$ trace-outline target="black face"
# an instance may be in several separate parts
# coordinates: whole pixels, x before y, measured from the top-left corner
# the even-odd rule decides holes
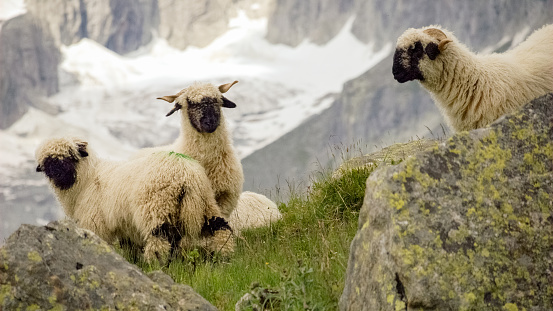
[[[61,159],[49,156],[43,161],[42,165],[37,166],[36,171],[39,172],[44,172],[47,177],[53,182],[56,187],[62,190],[70,189],[75,183],[77,178],[76,165],[78,161],[77,156],[70,156]],[[86,150],[86,144],[77,144],[79,157],[83,158],[88,156],[88,152]]]
[[[204,97],[200,103],[190,102],[189,100],[188,107],[188,116],[192,126],[200,133],[213,133],[218,128],[220,121],[221,111],[216,99],[207,97]]]
[[[77,162],[74,158],[66,158],[60,159],[51,157],[47,157],[44,161],[42,167],[37,167],[37,171],[43,171],[48,178],[53,182],[56,187],[62,190],[66,190],[72,187],[76,181],[77,175],[75,167]]]
[[[426,54],[432,61],[438,56],[440,52],[436,43],[429,43],[424,49],[421,42],[417,41],[415,45],[406,50],[402,49],[396,49],[393,60],[392,72],[396,80],[401,83],[413,80],[419,80],[424,81],[424,77],[419,68],[420,61]],[[404,64],[405,61],[408,64]]]

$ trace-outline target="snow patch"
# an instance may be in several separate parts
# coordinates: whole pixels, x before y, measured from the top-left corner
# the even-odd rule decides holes
[[[236,147],[240,155],[244,157],[270,143],[296,127],[309,117],[320,112],[330,106],[330,101],[319,102],[326,94],[340,92],[344,82],[358,76],[373,66],[391,52],[391,44],[374,53],[372,45],[363,44],[351,34],[352,17],[335,38],[322,47],[306,41],[294,48],[283,45],[274,45],[265,40],[268,19],[250,19],[243,10],[236,17],[230,20],[228,31],[205,48],[190,47],[184,50],[172,48],[164,39],[157,38],[146,50],[127,56],[117,55],[92,40],[84,39],[73,45],[62,48],[64,60],[61,66],[63,70],[75,75],[81,83],[78,87],[64,90],[53,98],[52,103],[73,114],[70,118],[75,118],[85,110],[99,121],[96,126],[106,126],[105,118],[110,118],[114,124],[119,117],[123,123],[129,123],[130,118],[136,121],[154,122],[163,118],[136,115],[118,101],[124,101],[142,94],[152,94],[148,102],[140,106],[153,105],[160,107],[161,103],[153,103],[155,97],[177,92],[194,81],[207,81],[217,83],[225,83],[236,79],[242,82],[233,88],[228,96],[239,95],[240,101],[235,101],[240,108],[238,112],[227,110],[226,114],[237,142]],[[110,117],[97,115],[108,109],[116,112]],[[259,94],[265,94],[266,98],[259,100]],[[250,115],[255,112],[254,122]],[[260,100],[264,109],[258,107]]]
[[[24,2],[24,0],[0,0],[0,23],[2,22],[23,14],[26,13],[26,6]]]

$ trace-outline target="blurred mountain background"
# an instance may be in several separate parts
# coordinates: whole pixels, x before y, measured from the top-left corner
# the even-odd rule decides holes
[[[483,53],[502,52],[521,42],[534,30],[553,21],[553,1],[521,0],[460,1],[400,0],[133,0],[0,0],[0,243],[22,223],[42,224],[63,216],[42,175],[35,173],[34,151],[40,142],[49,137],[68,135],[83,136],[103,156],[122,160],[139,148],[169,143],[178,136],[179,120],[162,116],[171,108],[154,99],[161,95],[173,94],[196,80],[223,83],[240,80],[227,95],[239,108],[225,111],[243,164],[246,180],[244,188],[269,194],[273,199],[285,199],[286,193],[280,189],[291,184],[308,184],[310,174],[319,168],[339,164],[336,158],[346,148],[360,153],[374,151],[393,143],[426,137],[447,135],[448,129],[429,95],[415,82],[400,84],[393,80],[391,69],[395,40],[406,28],[438,24],[454,32],[459,39],[474,50]]]

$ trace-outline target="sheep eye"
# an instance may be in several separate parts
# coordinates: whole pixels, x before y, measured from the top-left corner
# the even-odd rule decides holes
[[[409,51],[412,56],[412,57],[420,59],[422,58],[424,54],[424,50],[421,42],[419,41],[417,41],[413,47],[409,48]]]

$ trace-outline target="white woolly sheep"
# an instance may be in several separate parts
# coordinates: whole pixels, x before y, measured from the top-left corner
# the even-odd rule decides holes
[[[245,191],[240,196],[236,209],[235,208],[227,221],[235,234],[239,234],[241,230],[248,228],[256,228],[270,225],[272,223],[281,219],[282,215],[279,210],[276,204],[265,196],[254,192]]]
[[[546,25],[535,32],[515,48],[501,54],[478,55],[473,53],[450,32],[438,26],[430,26],[418,29],[408,29],[397,39],[397,47],[394,55],[392,71],[395,79],[401,83],[417,79],[424,88],[430,92],[436,104],[445,116],[450,126],[456,131],[469,130],[487,126],[504,114],[512,112],[524,104],[537,97],[553,91],[553,25]]]
[[[174,108],[166,115],[168,116],[181,109],[181,129],[179,137],[172,145],[143,149],[135,156],[138,157],[156,150],[168,150],[186,154],[199,161],[204,168],[210,181],[223,217],[227,219],[236,207],[243,185],[244,179],[242,165],[233,148],[233,143],[221,108],[235,108],[236,104],[225,98],[222,94],[227,92],[237,81],[217,87],[209,83],[196,83],[182,90],[175,95],[165,96],[159,98],[171,103],[175,102]]]
[[[223,219],[216,203],[210,183],[202,166],[196,161],[184,155],[162,151],[128,161],[109,161],[101,159],[88,147],[88,143],[78,138],[59,138],[47,140],[36,150],[37,172],[44,172],[66,214],[77,222],[79,226],[93,231],[108,242],[129,240],[138,247],[143,247],[145,260],[151,261],[156,258],[161,261],[166,259],[177,249],[187,249],[199,245],[202,240],[207,250],[212,252],[219,251],[224,254],[232,253],[234,240],[228,223]]]

